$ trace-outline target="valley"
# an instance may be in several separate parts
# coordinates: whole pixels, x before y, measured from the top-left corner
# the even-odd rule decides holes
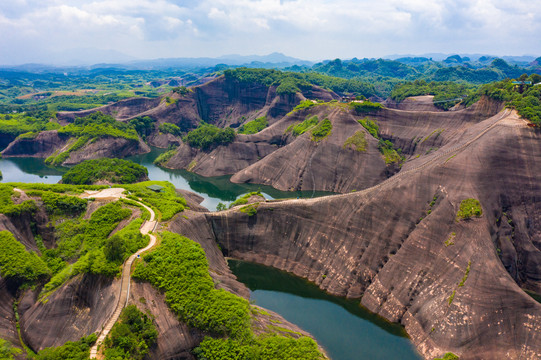
[[[233,354],[239,358],[347,359],[352,358],[401,358],[520,359],[541,357],[541,304],[526,292],[541,294],[541,174],[534,170],[541,166],[538,102],[538,87],[520,88],[507,81],[461,87],[445,82],[440,88],[420,82],[404,85],[387,99],[365,92],[370,87],[361,87],[353,94],[338,91],[329,78],[265,69],[229,69],[190,87],[178,86],[158,97],[133,97],[85,110],[54,112],[55,117],[1,114],[0,130],[5,129],[0,170],[3,174],[0,225],[5,242],[29,259],[25,269],[34,269],[36,276],[6,275],[7,262],[0,263],[1,309],[5,322],[0,327],[0,337],[19,350],[16,358],[48,359],[47,352],[66,351],[66,341],[76,342],[84,357],[113,358],[112,354],[169,359],[224,359]],[[120,176],[107,173],[97,182],[68,185],[66,171],[76,164],[89,176],[99,168],[90,159],[124,158],[145,167],[147,176],[120,165],[130,180],[120,184]],[[131,316],[154,327],[142,348],[123,348],[113,337]],[[86,201],[80,193],[105,190],[124,195]],[[454,95],[468,92],[452,106],[439,106],[442,94]],[[287,305],[317,309],[311,315],[296,317]],[[140,228],[153,220],[155,211],[157,222],[151,233],[155,247]],[[342,321],[328,322],[329,333],[318,331],[327,324],[316,315],[326,313]],[[380,334],[352,347],[366,332]],[[105,326],[114,335],[97,338]],[[121,297],[130,307],[116,307]],[[335,304],[316,303],[314,298]]]

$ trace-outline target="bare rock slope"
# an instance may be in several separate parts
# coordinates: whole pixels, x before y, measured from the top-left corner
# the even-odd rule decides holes
[[[450,350],[464,359],[531,359],[541,357],[541,305],[524,292],[521,286],[541,293],[541,173],[535,170],[541,166],[540,133],[532,131],[515,115],[506,110],[496,116],[464,127],[458,141],[450,143],[421,158],[413,159],[405,170],[382,183],[364,191],[309,200],[260,202],[255,215],[249,216],[235,208],[219,213],[194,213],[188,219],[176,216],[170,228],[199,241],[213,237],[226,255],[283,269],[309,279],[333,294],[361,299],[364,306],[390,320],[402,323],[421,353],[429,360]],[[461,201],[467,198],[477,198],[482,205],[483,215],[479,218],[457,221],[456,217]]]

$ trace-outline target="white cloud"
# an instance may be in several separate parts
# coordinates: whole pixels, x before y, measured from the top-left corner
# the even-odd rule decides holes
[[[80,46],[115,49],[135,56],[144,57],[218,55],[235,52],[244,54],[280,51],[303,58],[370,57],[399,52],[417,53],[437,51],[452,52],[487,52],[497,54],[541,53],[541,44],[535,35],[541,33],[541,3],[527,0],[433,0],[380,0],[376,2],[365,0],[214,0],[189,1],[167,0],[11,0],[0,2],[0,48],[15,49],[9,57],[24,60],[26,54],[49,48],[67,49]]]

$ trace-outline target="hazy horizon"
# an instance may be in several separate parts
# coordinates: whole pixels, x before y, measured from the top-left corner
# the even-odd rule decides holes
[[[541,54],[541,44],[535,34],[541,33],[541,3],[520,0],[510,3],[500,0],[457,1],[443,0],[428,3],[420,0],[381,0],[376,3],[368,1],[339,0],[331,2],[324,0],[226,0],[208,1],[140,0],[92,1],[84,0],[62,1],[14,0],[0,4],[0,30],[4,36],[0,37],[0,64],[11,65],[30,63],[63,64],[80,61],[97,62],[120,62],[140,59],[218,57],[229,54],[251,55],[256,54],[264,55],[277,52],[300,59],[312,61],[336,58],[378,58],[395,54],[423,54],[430,53],[461,54],[474,53],[501,56],[521,56],[525,54]]]

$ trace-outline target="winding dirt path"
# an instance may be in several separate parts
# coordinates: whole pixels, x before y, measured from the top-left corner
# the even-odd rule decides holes
[[[135,259],[142,253],[153,247],[156,243],[156,237],[149,233],[154,230],[157,224],[155,220],[155,214],[152,209],[141,202],[136,202],[150,212],[150,219],[144,222],[140,229],[141,234],[145,235],[149,235],[150,239],[149,243],[146,247],[139,250],[128,258],[124,263],[122,271],[120,295],[115,311],[109,319],[99,335],[95,344],[90,351],[90,359],[103,359],[103,355],[98,352],[98,348],[103,342],[118,319],[122,310],[127,304],[129,298],[131,275],[131,267]],[[88,197],[91,197],[104,199],[115,198],[117,199],[123,197],[122,192],[124,191],[118,191],[119,188],[114,188],[110,189],[105,189],[101,191],[88,194]]]

